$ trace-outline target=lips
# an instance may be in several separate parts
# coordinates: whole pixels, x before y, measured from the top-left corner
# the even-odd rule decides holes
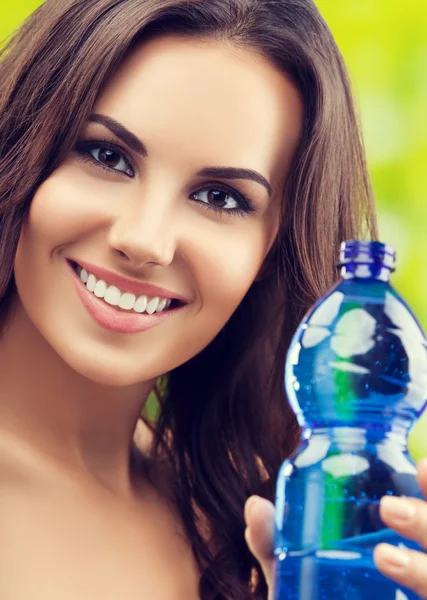
[[[156,312],[162,312],[169,309],[173,300],[156,296],[154,297],[149,297],[145,295],[138,296],[129,292],[125,292],[103,280],[95,278],[95,275],[77,265],[75,271],[85,285],[89,292],[93,293],[96,297],[119,310],[133,311],[139,314],[145,313],[152,314]]]
[[[105,329],[118,333],[136,333],[145,331],[160,324],[178,312],[184,305],[181,300],[173,299],[169,291],[121,277],[105,269],[95,268],[99,275],[108,275],[110,283],[119,282],[123,289],[127,284],[127,289],[131,288],[136,291],[164,292],[169,294],[171,305],[167,311],[150,314],[139,314],[133,311],[119,309],[109,305],[89,291],[77,272],[78,266],[84,267],[82,263],[74,260],[67,260],[67,265],[73,281],[74,287],[82,303],[92,318]],[[171,303],[175,303],[174,308]]]
[[[103,280],[117,287],[123,292],[133,293],[137,296],[144,295],[151,297],[158,297],[173,300],[181,304],[188,304],[189,300],[183,295],[177,292],[171,291],[165,288],[146,283],[141,282],[137,280],[125,277],[111,270],[104,267],[94,265],[84,260],[69,258],[67,261],[74,269],[79,266],[95,276],[99,280]]]

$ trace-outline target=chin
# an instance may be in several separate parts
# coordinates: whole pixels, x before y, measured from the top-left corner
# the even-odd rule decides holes
[[[108,352],[100,353],[89,352],[89,353],[82,352],[81,348],[75,352],[69,347],[65,349],[59,349],[58,353],[67,366],[75,372],[96,384],[111,387],[125,387],[156,379],[162,373],[156,374],[150,369],[145,368],[141,370],[141,361],[117,360],[117,354]]]
[[[141,379],[116,368],[117,369],[112,369],[102,364],[91,364],[90,366],[86,365],[75,365],[74,370],[82,376],[96,384],[108,387],[125,387],[141,383]]]

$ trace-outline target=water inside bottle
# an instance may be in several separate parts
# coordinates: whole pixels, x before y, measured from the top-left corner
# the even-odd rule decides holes
[[[345,540],[345,548],[338,550],[319,550],[279,557],[276,566],[276,583],[277,597],[289,600],[418,600],[418,596],[413,592],[397,584],[379,572],[372,559],[372,545],[384,542],[398,546],[417,549],[416,545],[396,534],[393,530],[385,529],[373,537],[368,534]]]

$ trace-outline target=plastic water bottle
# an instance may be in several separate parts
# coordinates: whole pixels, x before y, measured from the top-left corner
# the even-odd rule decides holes
[[[379,501],[385,495],[422,497],[416,478],[416,468],[407,448],[408,432],[425,405],[427,397],[427,347],[425,335],[409,308],[389,283],[390,274],[394,269],[395,253],[392,247],[378,242],[349,241],[342,244],[340,260],[342,279],[305,317],[292,340],[287,359],[285,381],[288,398],[303,430],[301,443],[292,456],[282,465],[277,483],[275,552],[276,560],[275,600],[417,600],[418,596],[382,575],[373,564],[373,550],[378,543],[384,542],[421,550],[417,545],[386,527],[379,517]]]

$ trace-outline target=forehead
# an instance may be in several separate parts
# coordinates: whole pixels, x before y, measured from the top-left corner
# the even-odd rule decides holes
[[[187,168],[215,165],[251,168],[259,171],[274,184],[280,184],[280,179],[284,178],[300,136],[303,111],[299,93],[286,75],[259,55],[223,42],[163,36],[142,44],[128,56],[102,92],[96,105],[96,111],[117,119],[143,140],[149,155],[164,161],[173,159],[177,164]]]

